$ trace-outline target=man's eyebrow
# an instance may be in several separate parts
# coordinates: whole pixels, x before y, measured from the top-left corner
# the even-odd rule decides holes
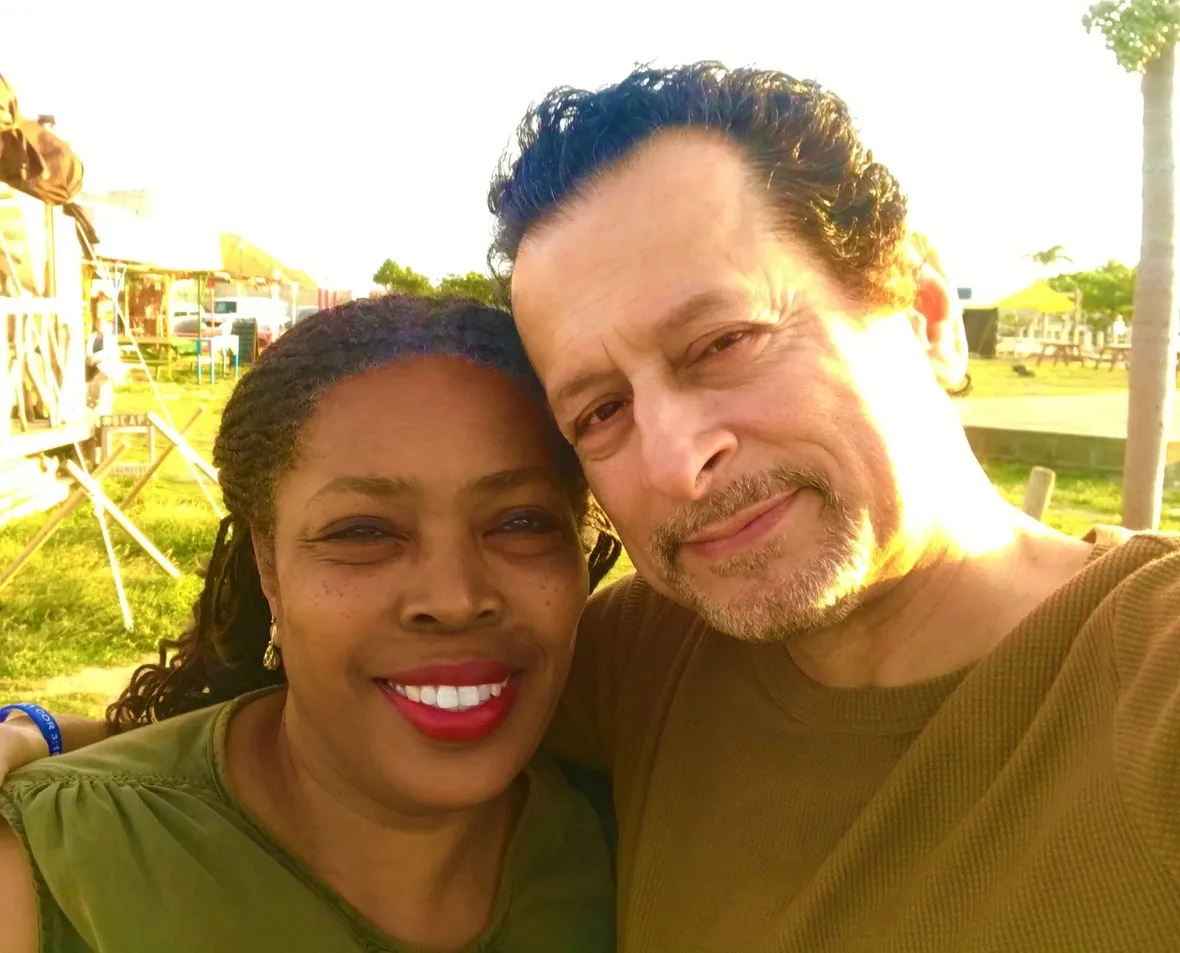
[[[721,311],[726,310],[736,303],[738,297],[731,292],[713,290],[694,294],[670,310],[655,326],[655,335],[660,336]],[[552,406],[559,406],[583,393],[616,379],[619,374],[615,371],[600,371],[581,375],[559,386],[550,396]]]
[[[656,327],[656,334],[664,334],[712,315],[717,312],[728,310],[738,301],[737,296],[731,292],[712,290],[693,295],[669,311],[660,321]]]
[[[561,385],[549,399],[552,406],[558,407],[586,392],[618,379],[618,371],[600,371],[581,375]]]
[[[313,500],[329,495],[350,493],[375,497],[399,497],[417,493],[423,489],[422,481],[412,478],[397,478],[345,476],[333,479],[318,490],[312,498]]]

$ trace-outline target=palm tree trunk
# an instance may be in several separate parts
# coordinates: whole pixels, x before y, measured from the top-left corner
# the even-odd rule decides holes
[[[1158,527],[1174,392],[1177,310],[1175,266],[1175,209],[1172,110],[1176,47],[1171,43],[1147,66],[1142,80],[1144,128],[1141,255],[1135,291],[1123,500],[1123,525],[1133,529],[1154,529]]]

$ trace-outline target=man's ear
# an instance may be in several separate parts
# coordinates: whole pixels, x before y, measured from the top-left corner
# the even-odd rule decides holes
[[[915,269],[916,289],[911,321],[927,354],[937,378],[944,388],[954,388],[960,385],[966,376],[968,361],[968,347],[961,309],[956,295],[945,276],[928,261],[924,261]]]
[[[251,542],[263,592],[271,608],[272,617],[277,618],[279,601],[277,579],[274,563],[273,543],[251,527]]]

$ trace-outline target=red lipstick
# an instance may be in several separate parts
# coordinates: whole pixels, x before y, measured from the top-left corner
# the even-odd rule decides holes
[[[395,673],[374,682],[417,732],[435,741],[462,744],[478,743],[491,735],[510,713],[519,691],[520,674],[504,663],[490,660],[469,660],[453,663],[437,663]],[[462,707],[442,707],[439,703],[445,698],[454,706],[454,691],[464,689],[473,698],[461,698]],[[485,686],[480,698],[474,701],[473,688]],[[487,687],[494,687],[495,694],[488,694]]]

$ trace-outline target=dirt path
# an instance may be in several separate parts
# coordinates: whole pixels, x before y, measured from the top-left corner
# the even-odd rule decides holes
[[[47,696],[73,695],[78,694],[104,696],[114,699],[126,686],[133,671],[145,662],[155,661],[155,657],[149,657],[130,665],[108,668],[86,668],[69,675],[55,676],[34,684],[38,693]]]
[[[135,669],[144,662],[155,661],[155,657],[146,657],[139,662],[123,666],[105,667],[88,667],[72,673],[43,679],[21,680],[0,680],[0,700],[34,702],[45,706],[55,713],[79,715],[96,718],[101,718],[107,706],[121,694]]]

